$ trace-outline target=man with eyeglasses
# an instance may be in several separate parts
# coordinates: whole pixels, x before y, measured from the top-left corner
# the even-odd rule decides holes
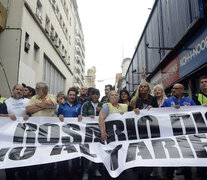
[[[200,79],[200,87],[201,89],[199,93],[193,98],[196,104],[198,105],[202,105],[207,106],[207,75],[203,75],[205,76],[201,76]]]
[[[192,106],[196,105],[194,101],[191,99],[183,96],[184,91],[184,87],[183,84],[178,83],[173,86],[174,94],[173,94],[174,96],[169,98],[165,100],[162,106],[163,107],[174,107],[178,109],[179,108],[181,107],[179,106]]]
[[[179,110],[180,106],[194,106],[196,105],[194,101],[191,99],[183,96],[184,90],[184,85],[179,83],[178,83],[173,86],[174,93],[173,91],[173,96],[165,100],[162,106],[163,107],[173,107]],[[192,178],[191,167],[185,167],[181,168],[177,168],[176,170],[176,174],[183,174],[185,178],[185,180],[192,180]],[[169,177],[173,177],[174,172],[174,168],[170,168],[168,171],[168,175]]]

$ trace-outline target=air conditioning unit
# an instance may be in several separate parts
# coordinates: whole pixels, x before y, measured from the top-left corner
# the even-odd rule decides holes
[[[42,17],[41,12],[37,7],[36,12],[36,14],[40,21],[42,22]]]
[[[25,51],[28,52],[30,48],[30,46],[29,42],[25,42]]]
[[[59,48],[59,44],[57,40],[55,43],[55,47],[58,48]]]
[[[47,25],[45,28],[45,31],[48,35],[49,33],[49,27]]]
[[[51,35],[51,40],[54,41],[55,41],[55,36],[53,35]]]

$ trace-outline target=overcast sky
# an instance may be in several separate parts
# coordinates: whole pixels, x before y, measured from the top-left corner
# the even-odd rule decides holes
[[[146,1],[138,0],[77,0],[79,14],[81,22],[85,40],[85,53],[86,73],[88,68],[95,66],[96,68],[96,86],[101,92],[101,96],[103,95],[104,85],[109,83],[114,85],[115,81],[115,77],[116,73],[121,73],[121,65],[123,58],[127,57],[132,58],[134,51],[147,20],[155,0],[144,0]]]

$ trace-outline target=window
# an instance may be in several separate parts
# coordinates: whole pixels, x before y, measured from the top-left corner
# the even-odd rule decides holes
[[[24,49],[27,54],[30,48],[29,39],[29,35],[26,31],[25,36],[25,44]]]
[[[65,79],[66,79],[53,63],[52,64],[50,60],[45,54],[44,59],[43,80],[44,81],[48,84],[49,88],[49,92],[52,94],[56,94],[60,91],[64,90],[65,88]]]

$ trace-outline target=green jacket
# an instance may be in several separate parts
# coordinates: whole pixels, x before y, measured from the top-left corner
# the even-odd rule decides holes
[[[95,115],[95,110],[91,102],[91,100],[90,100],[86,102],[82,105],[82,114],[81,112],[82,116],[86,117],[92,115],[99,116],[99,112],[97,112],[97,110]],[[102,108],[103,103],[102,102],[98,102],[98,107],[101,107]]]

